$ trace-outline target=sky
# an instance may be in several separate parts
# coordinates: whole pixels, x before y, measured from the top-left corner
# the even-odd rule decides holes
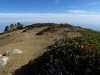
[[[0,32],[2,32],[3,31],[5,26],[10,25],[12,23],[16,24],[14,23],[20,22],[24,24],[43,23],[51,22],[54,23],[68,23],[73,25],[82,26],[80,27],[90,28],[96,30],[100,30],[100,0],[0,0]]]

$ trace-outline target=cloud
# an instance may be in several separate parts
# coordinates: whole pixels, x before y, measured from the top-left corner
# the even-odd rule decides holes
[[[3,31],[3,29],[6,25],[10,25],[11,23],[15,23],[19,22],[23,23],[27,24],[26,23],[30,24],[35,23],[50,23],[48,22],[55,23],[68,23],[74,25],[78,25],[84,27],[92,28],[93,29],[97,29],[97,27],[99,31],[100,29],[99,30],[100,26],[100,20],[99,22],[100,18],[100,14],[95,14],[97,13],[91,14],[80,14],[66,13],[0,13],[0,31]],[[73,11],[76,12],[78,11]]]
[[[91,14],[93,15],[89,14],[75,14],[61,13],[56,13],[58,14],[52,13],[0,13],[0,23],[8,23],[23,22],[31,22],[35,23],[39,22],[43,23],[44,22],[49,22],[60,23],[64,23],[79,24],[100,24],[100,20],[99,22],[100,18],[100,15],[98,14]],[[75,11],[73,12],[78,12],[76,11]]]
[[[60,0],[55,0],[54,4],[55,3],[60,3]]]
[[[68,10],[68,12],[73,13],[86,13],[86,11],[84,10]]]
[[[89,5],[99,5],[100,3],[100,2],[94,2],[92,3],[87,4]]]
[[[78,14],[94,14],[95,12],[94,11],[90,12],[83,10],[68,10],[69,13]]]

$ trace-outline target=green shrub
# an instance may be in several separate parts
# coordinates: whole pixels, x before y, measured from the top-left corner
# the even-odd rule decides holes
[[[35,34],[37,35],[41,35],[45,32],[47,32],[51,30],[51,27],[48,27],[42,30]]]
[[[67,38],[66,40],[66,38],[59,40],[63,42],[60,44],[58,44],[51,46],[51,48],[41,56],[32,61],[29,62],[28,66],[29,66],[26,71],[25,74],[28,75],[96,75],[100,74],[100,41],[98,41],[98,37],[97,38],[96,36],[94,41],[92,35],[87,37],[86,36],[84,32],[84,34],[85,36],[78,37],[74,38],[70,39],[72,38]],[[81,45],[85,45],[87,44],[91,45],[92,49],[87,52],[85,51],[78,51],[80,50],[78,46]],[[93,32],[98,36],[99,34],[100,33]],[[94,34],[90,32],[92,31],[88,32],[92,34]]]

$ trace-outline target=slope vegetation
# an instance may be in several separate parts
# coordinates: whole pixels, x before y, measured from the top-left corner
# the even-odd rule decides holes
[[[82,32],[81,31],[82,36],[71,38],[64,38],[59,40],[58,39],[56,43],[51,46],[49,46],[48,50],[39,57],[34,60],[33,60],[28,63],[28,67],[26,71],[25,70],[25,75],[99,75],[100,73],[100,32],[89,29],[84,28]]]

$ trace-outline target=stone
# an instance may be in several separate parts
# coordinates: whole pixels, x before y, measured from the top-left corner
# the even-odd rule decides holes
[[[17,28],[16,27],[14,24],[13,24],[11,24],[10,27],[11,31]]]
[[[7,31],[11,31],[10,27],[8,26],[6,26],[4,31],[6,32]]]
[[[18,49],[13,49],[15,50],[7,51],[5,54],[5,56],[9,56],[19,54],[23,53],[23,51]]]
[[[15,27],[18,28],[18,24],[15,24]]]
[[[5,65],[6,65],[7,62],[9,58],[5,56],[1,56],[0,59],[0,67],[1,67]]]
[[[0,57],[2,57],[2,54],[0,54]]]

